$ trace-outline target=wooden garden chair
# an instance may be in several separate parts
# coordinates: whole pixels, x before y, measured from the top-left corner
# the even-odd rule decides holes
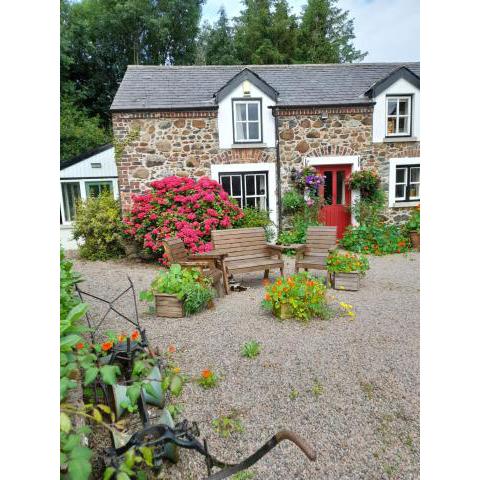
[[[310,269],[321,270],[327,270],[326,264],[326,260],[330,252],[336,248],[337,230],[337,226],[312,226],[307,228],[307,235],[306,244],[302,245],[291,245],[286,248],[292,248],[296,251],[295,272],[302,268],[306,271]]]
[[[214,249],[211,253],[228,254],[223,260],[224,267],[229,274],[260,271],[264,271],[264,278],[268,278],[270,269],[279,269],[282,276],[284,269],[284,262],[281,255],[282,251],[281,247],[267,243],[264,229],[260,227],[258,228],[247,228],[218,230],[212,231],[212,238]]]
[[[223,294],[228,294],[228,279],[223,266],[223,258],[228,255],[220,253],[213,253],[207,252],[203,254],[197,254],[193,255],[188,252],[182,240],[178,238],[172,238],[163,241],[162,244],[169,259],[170,263],[178,264],[183,267],[191,267],[200,269],[203,275],[212,280],[212,284],[217,292],[218,296],[223,296]],[[223,278],[223,289],[221,285]]]

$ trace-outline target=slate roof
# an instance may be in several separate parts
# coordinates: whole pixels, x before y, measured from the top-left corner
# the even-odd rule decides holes
[[[180,109],[216,107],[214,93],[221,89],[231,78],[247,67],[280,93],[276,104],[286,106],[319,105],[338,105],[367,103],[371,101],[365,94],[372,86],[402,66],[408,67],[415,75],[420,76],[420,62],[412,63],[373,63],[339,64],[271,65],[199,66],[148,66],[132,65],[128,67],[111,106],[111,111],[170,109]]]

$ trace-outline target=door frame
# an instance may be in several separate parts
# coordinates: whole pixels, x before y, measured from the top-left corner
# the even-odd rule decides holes
[[[360,156],[356,155],[357,156],[334,156],[312,157],[304,157],[304,165],[308,166],[341,165],[351,165],[352,173],[360,170]],[[351,190],[351,203],[353,203],[360,198],[360,194],[359,190]],[[352,214],[352,225],[356,226],[358,223],[355,217]]]

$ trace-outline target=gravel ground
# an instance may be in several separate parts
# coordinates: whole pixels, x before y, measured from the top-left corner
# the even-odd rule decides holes
[[[327,321],[312,321],[306,325],[293,321],[279,322],[260,307],[263,291],[261,273],[240,275],[235,277],[250,288],[216,301],[216,308],[185,319],[155,318],[148,314],[147,305],[140,302],[140,316],[151,345],[165,349],[170,343],[176,346],[175,360],[184,373],[198,376],[202,369],[210,368],[223,378],[217,388],[205,391],[193,382],[186,385],[179,402],[185,407],[181,417],[198,422],[201,431],[208,439],[211,453],[226,461],[237,461],[253,452],[277,430],[289,428],[307,439],[317,451],[317,462],[311,463],[291,444],[284,442],[250,469],[257,479],[419,479],[419,254],[370,257],[371,268],[357,292],[331,291],[337,298],[353,305],[357,315],[353,321],[343,316]],[[155,267],[126,261],[90,262],[75,260],[75,267],[85,278],[83,289],[112,298],[127,286],[126,275],[130,275],[138,291],[147,287],[155,274]],[[166,469],[165,478],[180,479],[204,479],[206,470],[200,455],[182,449],[180,464]],[[245,431],[225,439],[214,432],[211,423],[214,418],[237,411]],[[241,345],[253,338],[262,344],[261,354],[253,360],[240,356]],[[125,330],[125,324],[117,319],[107,321],[106,327]],[[311,393],[315,382],[323,387],[318,395]],[[292,262],[287,258],[287,273],[292,271]],[[133,308],[128,302],[120,305],[125,310]],[[291,390],[297,390],[298,396],[292,399]]]

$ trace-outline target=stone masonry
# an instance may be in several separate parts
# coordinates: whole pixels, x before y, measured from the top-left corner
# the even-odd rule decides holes
[[[150,181],[172,175],[198,177],[209,176],[211,164],[276,162],[275,149],[261,149],[243,148],[220,150],[218,139],[217,111],[204,109],[193,111],[118,112],[112,114],[113,131],[117,140],[122,141],[133,128],[140,127],[139,137],[125,148],[122,158],[117,161],[120,195],[123,209],[128,209],[131,203],[131,194],[147,190]],[[359,155],[361,168],[376,168],[381,177],[383,189],[388,189],[389,159],[397,157],[417,157],[420,153],[419,142],[372,143],[372,106],[322,108],[308,107],[299,109],[283,108],[278,111],[281,189],[283,193],[290,188],[289,179],[292,168],[301,166],[305,157],[314,156],[338,156]],[[403,222],[409,209],[396,208],[388,211],[390,221]]]

